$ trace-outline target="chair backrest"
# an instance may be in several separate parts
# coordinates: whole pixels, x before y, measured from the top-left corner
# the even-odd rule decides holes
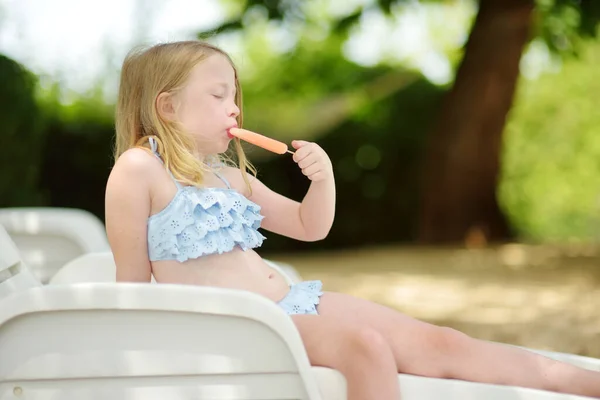
[[[61,284],[67,284],[91,282],[97,283],[108,282],[116,282],[116,267],[112,252],[97,252],[84,254],[70,261],[56,272],[49,281],[48,284],[54,285]],[[151,282],[155,284],[155,279],[151,275]]]
[[[34,287],[42,285],[22,261],[19,252],[14,243],[2,225],[0,223],[0,300],[18,291]]]
[[[298,332],[290,318],[273,302],[255,293],[230,289],[164,284],[159,285],[99,283],[95,284],[51,285],[20,292],[4,300],[0,306],[0,394],[23,394],[27,399],[55,398],[68,399],[183,399],[321,399],[320,394]]]
[[[22,258],[32,272],[45,284],[55,272],[67,262],[85,253],[106,251],[110,249],[103,224],[99,219],[89,212],[77,209],[55,208],[2,208],[0,212],[0,222],[6,229],[18,248]]]

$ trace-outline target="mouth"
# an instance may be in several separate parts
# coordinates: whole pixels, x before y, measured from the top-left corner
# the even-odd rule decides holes
[[[235,136],[230,133],[230,129],[235,128],[237,128],[237,124],[232,126],[227,129],[227,135],[229,139],[233,139]]]

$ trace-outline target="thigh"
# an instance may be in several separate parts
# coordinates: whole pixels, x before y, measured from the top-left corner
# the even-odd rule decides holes
[[[361,325],[369,327],[380,333],[386,340],[390,344],[399,372],[435,377],[440,377],[445,374],[440,368],[449,349],[456,345],[460,345],[467,337],[451,329],[441,327],[415,319],[388,307],[363,299],[340,293],[325,292],[321,298],[318,311],[321,316],[337,320],[344,324]]]
[[[364,351],[385,351],[390,352],[390,348],[378,332],[371,328],[348,320],[344,321],[319,315],[292,315],[291,317],[299,332],[311,364],[315,366],[320,366],[338,369],[343,369],[346,363],[352,362],[352,353]]]
[[[346,346],[346,338],[361,327],[350,321],[348,321],[340,324],[334,319],[317,315],[292,315],[291,317],[299,332],[311,364],[314,366],[320,366],[332,368],[339,368],[339,356],[343,353]]]
[[[347,321],[343,321],[318,315],[293,315],[292,318],[299,331],[305,346],[311,364],[336,369],[346,377],[348,399],[398,399],[399,394],[396,363],[389,345],[379,332],[371,328]]]

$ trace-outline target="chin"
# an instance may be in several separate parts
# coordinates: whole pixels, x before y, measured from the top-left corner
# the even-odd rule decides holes
[[[221,154],[227,152],[229,149],[229,139],[227,142],[220,146],[218,148],[216,152],[217,154]]]
[[[205,154],[220,154],[224,153],[228,151],[229,147],[230,139],[226,139],[224,140],[214,140],[210,143],[205,143],[201,146],[203,149]]]

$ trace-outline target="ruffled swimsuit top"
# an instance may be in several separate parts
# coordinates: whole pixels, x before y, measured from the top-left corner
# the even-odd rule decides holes
[[[258,231],[263,217],[260,213],[260,206],[253,202],[231,187],[226,179],[219,174],[214,173],[226,184],[227,188],[204,188],[193,186],[182,186],[169,171],[177,187],[176,195],[163,210],[149,217],[147,224],[149,261],[176,260],[180,262],[212,254],[220,254],[231,251],[237,246],[244,250],[260,247],[265,237]],[[150,143],[153,153],[162,161],[157,151],[156,142],[151,138]]]

